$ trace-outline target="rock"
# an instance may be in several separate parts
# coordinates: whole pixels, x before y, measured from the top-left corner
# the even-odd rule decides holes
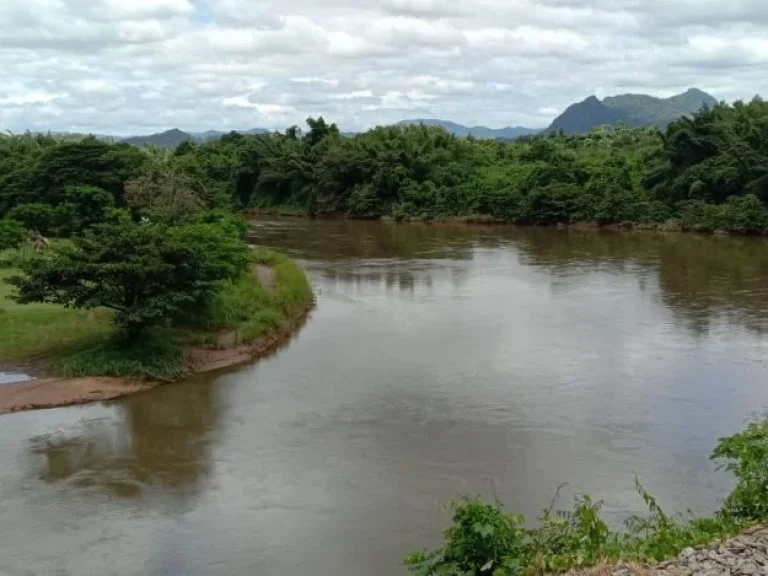
[[[736,567],[736,573],[746,576],[750,576],[758,572],[758,567],[755,562],[749,561],[745,561]]]
[[[695,554],[695,550],[691,547],[687,547],[680,552],[679,557],[685,559],[690,557]]]

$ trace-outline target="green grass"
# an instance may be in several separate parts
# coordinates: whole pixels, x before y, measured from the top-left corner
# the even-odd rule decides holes
[[[198,329],[187,330],[182,336],[185,341],[210,342],[211,333],[227,331],[234,332],[238,343],[249,343],[280,326],[284,321],[305,309],[311,304],[313,297],[311,288],[301,267],[289,258],[279,253],[263,249],[253,250],[253,263],[270,267],[274,272],[274,285],[271,289],[261,286],[253,272],[246,274],[237,281],[224,283],[222,288],[210,303],[208,308],[198,321],[199,325]]]
[[[294,261],[281,254],[261,249],[252,251],[254,264],[266,265],[274,269],[274,286],[270,289],[261,286],[253,273],[246,274],[237,281],[225,283],[195,324],[164,330],[157,329],[146,333],[139,341],[130,344],[115,338],[111,312],[103,309],[80,311],[47,304],[19,305],[7,298],[14,289],[3,280],[19,273],[17,269],[0,267],[0,362],[11,363],[42,362],[68,376],[102,376],[135,377],[166,381],[179,379],[183,374],[182,344],[218,345],[222,335],[235,334],[234,343],[249,343],[277,328],[287,319],[307,308],[312,302],[312,290],[303,271]],[[10,256],[21,257],[18,253]]]
[[[42,304],[19,305],[9,298],[13,293],[13,288],[4,281],[19,272],[17,269],[0,269],[0,350],[0,362],[9,363],[22,363],[26,361],[55,361],[69,354],[92,346],[107,339],[113,333],[111,312],[101,309],[86,311],[73,310],[54,305]]]
[[[157,329],[145,334],[141,339],[134,342],[125,342],[114,339],[62,359],[59,365],[64,374],[71,377],[93,376],[136,377],[164,381],[178,380],[183,374],[183,365],[181,348],[175,341],[169,330]]]

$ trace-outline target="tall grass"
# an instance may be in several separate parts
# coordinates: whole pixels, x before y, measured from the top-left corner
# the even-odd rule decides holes
[[[270,287],[261,286],[254,272],[248,273],[236,281],[224,283],[197,322],[207,331],[232,330],[236,332],[238,342],[249,343],[277,328],[287,319],[304,310],[312,303],[313,295],[305,274],[298,264],[282,254],[264,249],[253,250],[253,264],[267,266],[274,271],[274,285]]]
[[[162,381],[171,381],[179,379],[183,374],[183,365],[181,348],[176,342],[170,330],[156,329],[145,334],[138,340],[130,342],[114,338],[105,343],[77,353],[61,360],[59,365],[64,374],[71,377],[92,376],[134,377]]]

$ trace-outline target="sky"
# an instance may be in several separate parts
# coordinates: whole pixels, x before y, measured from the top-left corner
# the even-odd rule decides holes
[[[0,0],[0,129],[71,131],[121,135],[151,133],[175,127],[190,131],[261,128],[282,129],[320,114],[347,131],[414,118],[442,118],[469,125],[544,127],[569,104],[595,94],[599,97],[627,92],[669,96],[695,86],[722,100],[750,99],[756,94],[768,94],[768,0],[270,0]]]

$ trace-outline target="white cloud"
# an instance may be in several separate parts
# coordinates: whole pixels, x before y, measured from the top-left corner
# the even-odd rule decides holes
[[[768,94],[768,10],[765,0],[679,0],[437,0],[327,0],[321,4],[312,0],[95,0],[0,0],[0,65],[7,83],[0,87],[0,129],[87,130],[120,134],[148,132],[174,127],[195,130],[257,127],[280,128],[303,121],[309,115],[322,114],[348,131],[419,115],[440,117],[471,125],[545,125],[562,108],[593,93],[610,94],[628,91],[667,95],[696,85],[720,98],[750,98],[757,93]]]
[[[0,105],[14,107],[40,104],[38,105],[48,104],[56,100],[65,96],[64,94],[54,93],[47,92],[43,90],[31,90],[27,91],[21,90],[4,94],[0,91]]]
[[[253,102],[246,96],[237,96],[223,99],[221,105],[228,107],[247,108],[254,109],[264,116],[282,116],[294,110],[292,106],[277,104]]]
[[[373,93],[369,90],[360,90],[342,94],[336,94],[332,96],[332,98],[342,100],[352,100],[364,98],[373,98]]]

